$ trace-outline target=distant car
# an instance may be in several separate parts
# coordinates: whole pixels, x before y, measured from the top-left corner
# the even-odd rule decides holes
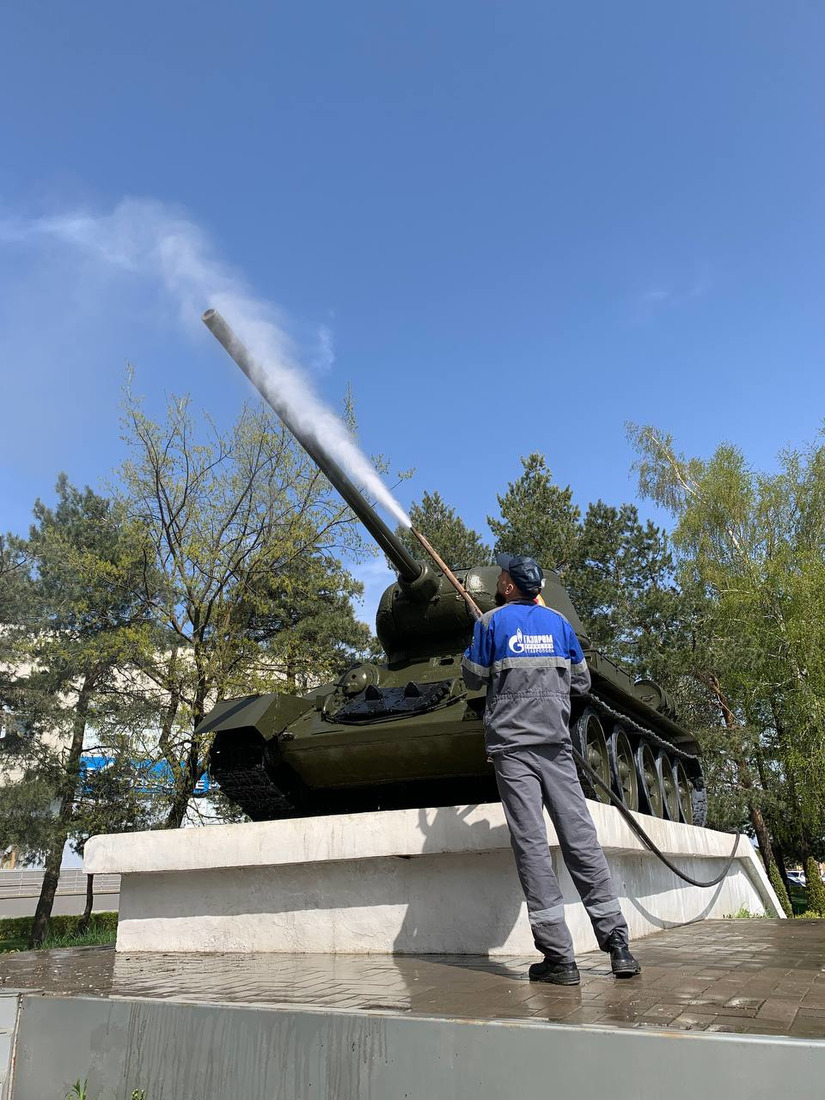
[[[786,871],[788,880],[790,884],[802,887],[806,886],[806,877],[804,872],[796,870]]]

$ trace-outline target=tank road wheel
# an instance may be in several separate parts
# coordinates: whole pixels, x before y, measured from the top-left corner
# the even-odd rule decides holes
[[[686,824],[693,824],[693,812],[692,785],[689,780],[685,768],[681,761],[677,761],[674,766],[674,775],[678,796],[681,818]]]
[[[657,769],[659,773],[664,800],[665,815],[669,820],[678,822],[680,818],[679,793],[676,783],[673,762],[666,752],[660,751],[657,758]]]
[[[607,741],[601,721],[597,713],[592,708],[586,708],[578,720],[576,727],[579,751],[586,761],[606,786],[611,787],[611,769]],[[610,801],[609,796],[591,781],[585,773],[582,777],[582,784],[586,795],[606,804]]]
[[[661,786],[655,758],[649,744],[642,743],[637,750],[636,760],[641,790],[647,805],[647,812],[656,817],[663,817],[663,802]]]
[[[628,736],[618,724],[614,726],[609,746],[610,750],[613,789],[619,796],[625,807],[634,811],[639,811],[639,795],[637,771],[632,748]]]

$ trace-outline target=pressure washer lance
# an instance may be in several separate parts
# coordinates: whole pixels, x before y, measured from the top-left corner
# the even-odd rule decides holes
[[[575,747],[571,746],[574,758],[591,781],[609,797],[632,830],[649,850],[655,855],[678,877],[690,884],[702,888],[709,888],[716,885],[725,878],[737,854],[741,833],[737,831],[732,852],[723,869],[716,877],[708,881],[699,881],[682,871],[664,855],[613,790],[609,787]],[[443,573],[449,582],[463,598],[471,615],[477,620],[482,619],[482,612],[470,594],[443,561],[429,542],[415,527],[411,527],[411,532]]]

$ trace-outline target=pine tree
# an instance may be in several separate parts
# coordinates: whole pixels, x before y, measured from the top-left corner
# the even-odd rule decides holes
[[[652,523],[641,524],[635,505],[624,504],[617,508],[598,501],[587,508],[565,576],[565,581],[593,645],[627,663],[640,675],[652,675],[677,617],[679,595],[673,579],[673,563],[664,533]]]
[[[477,531],[467,526],[452,507],[448,506],[436,490],[431,494],[425,491],[420,502],[412,505],[409,513],[413,524],[431,543],[450,569],[456,570],[472,566],[485,565],[491,562],[491,551]],[[399,527],[395,533],[415,557],[420,557],[422,553],[421,545],[405,528]]]
[[[532,557],[546,569],[552,569],[564,573],[574,556],[578,535],[580,511],[572,502],[572,491],[569,486],[563,489],[555,485],[543,454],[533,453],[522,459],[523,472],[517,480],[510,483],[505,493],[497,496],[501,518],[488,517],[488,523],[495,540],[495,553],[523,554]]]
[[[770,882],[777,896],[784,913],[789,918],[793,918],[794,914],[790,899],[785,885],[781,877],[779,869],[775,861],[770,862],[768,873]]]
[[[12,667],[17,670],[13,686],[13,718],[19,731],[3,754],[4,769],[11,783],[2,794],[8,809],[30,808],[28,826],[18,812],[14,842],[45,857],[45,874],[31,933],[32,946],[41,942],[47,932],[65,846],[73,833],[85,741],[108,694],[117,691],[118,672],[148,633],[145,605],[137,595],[137,578],[145,574],[140,533],[129,524],[121,507],[88,489],[78,490],[61,474],[57,484],[57,506],[52,510],[38,500],[25,552],[29,566],[29,598],[14,638]]]

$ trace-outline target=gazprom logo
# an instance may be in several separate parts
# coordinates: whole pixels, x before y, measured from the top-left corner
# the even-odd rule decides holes
[[[538,655],[554,653],[554,642],[552,634],[544,634],[530,635],[524,634],[520,627],[508,642],[508,647],[513,654],[533,654]]]

